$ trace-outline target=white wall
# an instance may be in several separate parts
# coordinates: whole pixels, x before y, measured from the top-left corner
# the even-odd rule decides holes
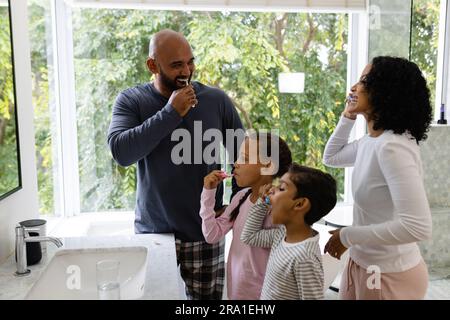
[[[38,217],[38,204],[37,181],[35,162],[35,152],[32,99],[31,92],[31,76],[30,53],[28,37],[27,4],[27,0],[13,0],[11,4],[14,47],[15,68],[19,132],[21,162],[22,180],[22,189],[0,201],[0,263],[4,261],[10,254],[14,252],[14,227],[20,221]]]

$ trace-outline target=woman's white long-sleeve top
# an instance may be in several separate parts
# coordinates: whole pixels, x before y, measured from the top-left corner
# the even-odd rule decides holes
[[[422,166],[419,147],[410,134],[395,134],[390,130],[385,130],[379,137],[373,137],[366,135],[360,139],[349,143],[349,136],[355,121],[342,116],[337,126],[326,146],[323,159],[326,166],[337,167],[347,167],[354,166],[352,178],[352,192],[354,200],[353,211],[353,226],[343,228],[340,233],[341,241],[345,246],[350,248],[350,256],[357,264],[366,269],[370,266],[377,266],[381,272],[399,272],[407,270],[417,265],[421,260],[421,254],[416,242],[430,238],[432,226],[430,209],[423,183]]]

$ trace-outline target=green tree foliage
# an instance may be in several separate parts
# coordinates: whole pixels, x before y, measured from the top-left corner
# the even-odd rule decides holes
[[[434,106],[436,98],[435,95],[437,73],[437,61],[439,33],[440,0],[415,0],[413,3],[413,10],[411,40],[411,60],[417,64],[422,71],[427,80],[431,93],[432,99],[432,106]],[[438,100],[440,103],[440,96]]]
[[[194,12],[73,8],[72,19],[75,75],[81,205],[82,211],[130,210],[134,207],[136,182],[136,167],[121,168],[112,160],[106,140],[114,99],[121,90],[151,80],[145,65],[150,35],[164,28],[171,28],[186,35],[194,50],[197,68],[195,80],[223,89],[233,99],[246,128],[279,129],[281,136],[286,139],[292,149],[295,161],[326,170],[337,178],[341,198],[343,193],[344,170],[324,167],[321,162],[322,152],[342,110],[346,92],[346,81],[348,18],[347,14],[224,12]],[[49,11],[39,1],[33,0],[30,18],[33,41],[33,73],[36,110],[44,110],[49,103],[48,76],[52,71],[47,68],[48,54],[44,39],[49,27],[43,11]],[[52,176],[51,172],[52,160],[49,115],[48,110],[37,116],[36,134],[38,147],[38,172],[46,172],[39,181],[42,214],[52,210]],[[305,72],[305,91],[300,94],[283,94],[278,91],[278,76],[280,72]],[[417,28],[427,28],[435,22],[426,15],[422,19],[425,25],[417,24]],[[420,46],[425,54],[428,40],[424,39]],[[430,37],[429,33],[423,33],[423,37]]]
[[[247,128],[268,129],[279,129],[282,136],[290,143],[296,161],[325,169],[321,163],[322,151],[342,108],[345,95],[347,26],[347,16],[334,14],[292,14],[258,13],[166,12],[123,10],[93,10],[81,9],[73,12],[75,65],[76,75],[81,189],[84,210],[104,210],[133,207],[135,182],[133,176],[135,168],[121,169],[111,160],[108,149],[104,141],[108,126],[114,98],[120,90],[150,80],[145,67],[149,39],[153,33],[163,28],[172,28],[185,34],[193,47],[197,62],[196,79],[204,83],[221,88],[232,98]],[[282,95],[278,91],[278,73],[283,71],[299,71],[307,73],[305,94]],[[338,178],[342,195],[343,170],[330,170]]]

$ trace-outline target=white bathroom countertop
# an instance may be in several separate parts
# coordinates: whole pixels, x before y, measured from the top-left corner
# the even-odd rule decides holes
[[[151,300],[155,299],[164,300],[181,299],[178,281],[178,276],[174,236],[171,234],[137,234],[139,235],[117,236],[85,237],[61,238],[63,245],[60,249],[110,248],[117,248],[141,246],[148,248],[147,263],[147,269],[144,293],[141,299]],[[13,276],[16,269],[14,252],[4,263],[0,264],[0,300],[17,300],[24,299],[33,285],[38,279],[58,249],[54,244],[47,242],[47,253],[44,253],[41,262],[35,265],[27,267],[32,271],[29,275],[22,277]]]

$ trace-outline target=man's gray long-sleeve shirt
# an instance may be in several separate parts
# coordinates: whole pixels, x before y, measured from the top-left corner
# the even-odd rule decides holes
[[[241,121],[229,97],[222,91],[216,88],[209,87],[197,82],[192,82],[199,103],[182,118],[176,111],[156,89],[151,82],[125,90],[119,94],[115,102],[108,137],[108,141],[113,158],[122,166],[128,166],[137,162],[137,196],[135,226],[135,233],[174,233],[176,237],[184,241],[204,241],[199,213],[201,192],[203,187],[203,179],[210,171],[221,168],[219,163],[207,164],[203,158],[203,151],[211,142],[202,140],[204,132],[209,129],[219,129],[222,135],[224,145],[226,145],[226,129],[243,129]],[[191,164],[175,164],[172,158],[172,150],[175,146],[178,151],[182,143],[187,143],[179,137],[172,142],[172,133],[177,129],[185,129],[178,131],[183,134],[189,132],[190,140]],[[216,197],[216,208],[220,208],[222,204],[223,188],[219,188]],[[195,154],[195,143],[202,156],[199,164],[199,153]],[[234,154],[236,156],[239,141],[235,141]],[[174,153],[189,158],[183,151]],[[201,123],[201,134],[199,129]]]

